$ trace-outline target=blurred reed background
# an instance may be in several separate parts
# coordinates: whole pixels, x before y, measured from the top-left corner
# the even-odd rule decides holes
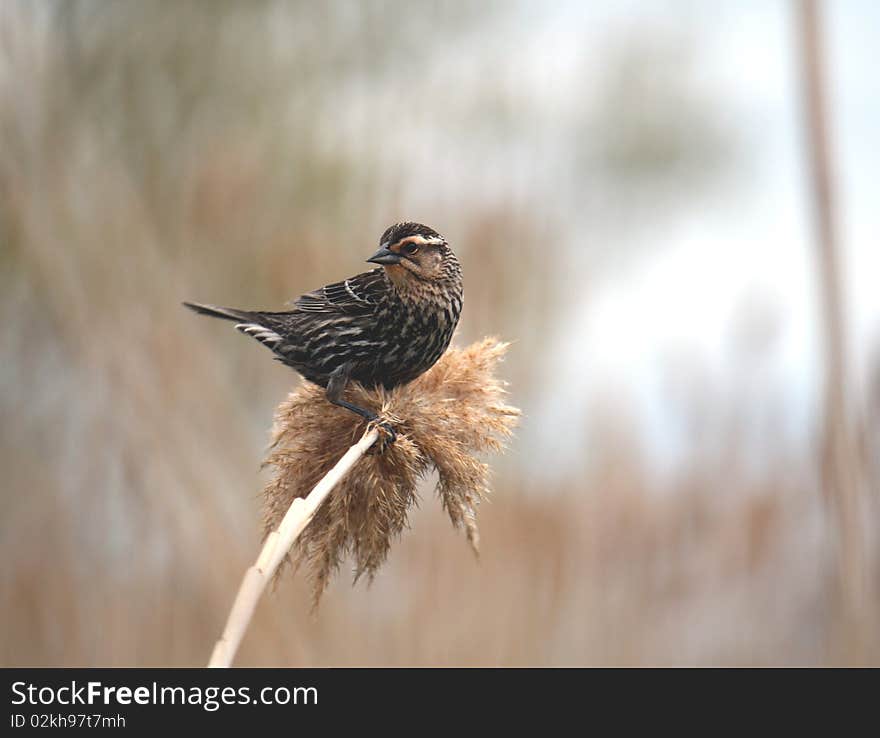
[[[298,380],[259,346],[181,309],[181,299],[270,308],[318,285],[357,271],[388,223],[421,220],[445,233],[463,260],[467,288],[459,344],[491,333],[516,342],[503,371],[525,416],[518,438],[494,467],[494,497],[480,511],[483,557],[477,564],[425,484],[422,508],[373,585],[352,587],[344,570],[311,618],[307,582],[289,576],[262,606],[241,651],[241,665],[879,664],[877,503],[880,408],[880,300],[875,296],[879,226],[875,185],[880,98],[873,59],[880,14],[871,2],[830,3],[819,18],[820,53],[810,52],[802,3],[574,2],[63,2],[5,0],[0,6],[0,444],[0,608],[2,665],[199,665],[206,662],[242,575],[258,549],[262,459],[274,408]],[[829,172],[817,171],[807,71],[812,53],[824,65]],[[820,182],[831,183],[836,199],[811,196]],[[829,301],[828,254],[839,273]]]

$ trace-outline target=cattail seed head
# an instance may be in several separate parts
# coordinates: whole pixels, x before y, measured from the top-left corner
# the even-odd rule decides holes
[[[371,579],[386,558],[392,542],[406,526],[408,510],[417,500],[417,483],[434,468],[438,476],[437,493],[455,528],[463,527],[475,553],[479,545],[475,509],[488,492],[489,466],[478,457],[488,451],[501,451],[505,440],[511,436],[521,411],[505,402],[504,384],[494,372],[509,345],[489,337],[464,349],[450,348],[431,369],[413,381],[390,390],[350,385],[345,399],[360,406],[375,409],[396,429],[398,439],[380,454],[364,456],[324,502],[289,553],[296,568],[305,563],[311,571],[315,606],[343,558],[350,554],[355,562],[355,580],[365,574]],[[265,463],[276,471],[265,489],[265,534],[276,527],[295,498],[304,497],[365,431],[366,421],[328,402],[321,387],[304,382],[278,407],[270,453]]]

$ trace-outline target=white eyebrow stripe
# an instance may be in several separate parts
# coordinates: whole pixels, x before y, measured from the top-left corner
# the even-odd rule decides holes
[[[440,245],[446,242],[442,237],[434,237],[428,238],[418,235],[413,236],[410,236],[400,239],[400,243],[411,242],[418,245]]]

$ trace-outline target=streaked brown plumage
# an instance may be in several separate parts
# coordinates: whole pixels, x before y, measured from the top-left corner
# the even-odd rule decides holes
[[[446,350],[458,322],[462,305],[462,276],[460,264],[444,238],[427,226],[407,221],[389,227],[380,240],[380,249],[368,260],[382,266],[308,293],[294,301],[291,310],[283,312],[248,311],[193,303],[183,303],[198,313],[235,321],[236,328],[269,347],[279,359],[308,380],[326,388],[328,400],[373,421],[376,413],[347,403],[341,398],[348,381],[356,381],[367,387],[393,387],[410,382],[431,367]]]

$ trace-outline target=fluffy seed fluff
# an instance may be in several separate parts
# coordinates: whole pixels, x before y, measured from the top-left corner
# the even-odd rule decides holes
[[[479,540],[475,509],[488,492],[489,466],[478,458],[479,453],[503,450],[504,441],[511,436],[521,411],[505,402],[505,383],[496,377],[494,370],[510,345],[489,337],[464,349],[450,348],[430,370],[410,383],[390,390],[349,386],[345,399],[363,407],[381,409],[381,416],[393,424],[399,437],[380,454],[364,456],[319,508],[289,554],[296,568],[306,563],[312,574],[314,606],[345,556],[352,555],[355,563],[355,581],[365,573],[370,580],[387,557],[392,542],[406,526],[408,510],[417,500],[417,483],[433,468],[438,474],[437,494],[454,527],[464,529],[472,549],[477,553]],[[276,471],[265,489],[265,534],[275,529],[295,497],[304,497],[365,431],[366,421],[328,402],[321,387],[303,382],[277,409],[270,453],[265,463]]]

